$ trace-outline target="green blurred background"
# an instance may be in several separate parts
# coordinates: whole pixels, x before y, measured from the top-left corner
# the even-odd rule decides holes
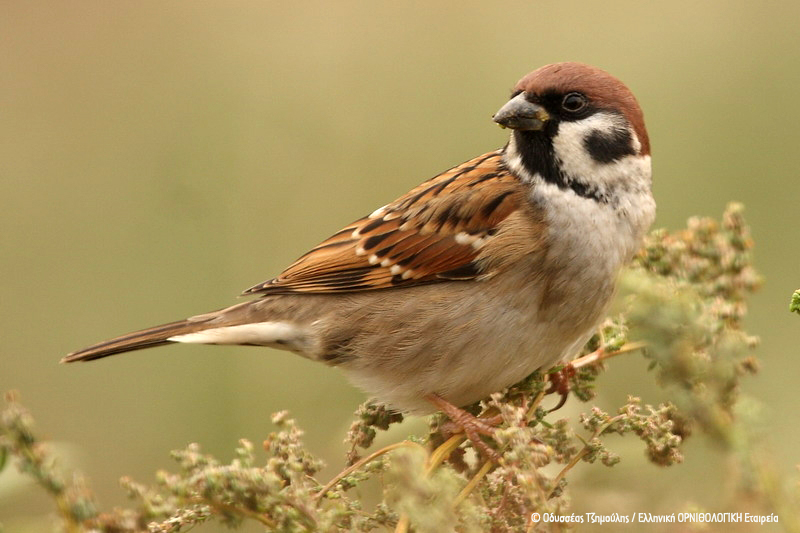
[[[797,391],[800,318],[787,313],[789,296],[800,284],[798,235],[800,88],[800,2],[705,2],[307,2],[7,1],[0,3],[0,275],[2,280],[0,390],[18,389],[45,435],[56,441],[64,465],[86,470],[105,508],[126,503],[117,481],[123,474],[148,483],[157,469],[173,467],[167,452],[194,441],[227,459],[240,436],[260,442],[271,429],[269,413],[288,408],[306,430],[309,446],[328,460],[331,473],[343,466],[342,438],[362,397],[339,372],[284,352],[250,348],[177,346],[135,353],[91,364],[62,366],[56,361],[67,352],[117,334],[228,305],[242,289],[269,278],[327,235],[440,171],[505,143],[506,134],[489,121],[518,78],[542,64],[572,59],[599,65],[626,81],[644,107],[653,146],[658,225],[678,229],[691,214],[719,216],[728,200],[744,201],[756,241],[757,264],[768,282],[752,301],[748,329],[761,336],[762,373],[746,383],[746,392],[761,403],[761,430],[778,466],[789,473],[800,459]],[[732,463],[697,436],[688,442],[685,463],[665,470],[649,465],[638,442],[618,442],[623,462],[615,468],[580,465],[571,477],[575,512],[680,512],[690,500],[715,513],[733,488],[727,480]],[[48,531],[51,502],[7,469],[0,476],[0,519],[9,531]],[[600,382],[599,405],[611,410],[633,392],[651,403],[663,398],[639,356],[615,359]],[[424,426],[412,419],[385,439],[396,440]],[[572,401],[560,414],[574,417],[584,406]]]

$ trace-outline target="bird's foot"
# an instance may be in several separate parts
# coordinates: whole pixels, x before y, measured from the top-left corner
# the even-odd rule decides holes
[[[546,394],[557,393],[560,395],[560,400],[556,406],[548,411],[551,412],[558,410],[565,404],[571,390],[569,380],[576,375],[576,369],[571,363],[567,363],[564,367],[559,370],[549,374],[550,386],[546,391]]]
[[[481,436],[493,436],[496,428],[503,420],[501,415],[482,418],[477,417],[462,409],[448,402],[436,394],[430,394],[426,398],[450,419],[449,423],[442,426],[442,432],[446,435],[452,435],[463,433],[470,440],[473,446],[487,459],[499,464],[500,455],[483,440]]]

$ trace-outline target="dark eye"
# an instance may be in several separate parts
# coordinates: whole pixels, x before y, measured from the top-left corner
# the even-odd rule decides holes
[[[585,108],[588,102],[585,96],[579,93],[572,92],[564,96],[561,104],[562,108],[567,111],[572,113],[577,112]]]

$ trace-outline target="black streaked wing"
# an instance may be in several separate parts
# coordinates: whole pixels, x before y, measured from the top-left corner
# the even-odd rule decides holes
[[[498,226],[523,203],[523,190],[518,179],[507,171],[501,160],[502,152],[498,150],[463,163],[427,181],[400,198],[346,227],[305,254],[277,277],[247,290],[245,294],[263,293],[267,294],[304,292],[311,293],[349,292],[407,286],[444,280],[472,280],[482,274],[477,258],[483,245],[498,231]]]

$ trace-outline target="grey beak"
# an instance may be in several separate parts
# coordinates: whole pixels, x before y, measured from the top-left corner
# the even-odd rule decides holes
[[[535,131],[542,130],[546,121],[550,118],[546,110],[542,107],[527,100],[525,93],[521,93],[511,99],[493,115],[493,120],[503,128],[507,127],[512,129],[526,131]]]

